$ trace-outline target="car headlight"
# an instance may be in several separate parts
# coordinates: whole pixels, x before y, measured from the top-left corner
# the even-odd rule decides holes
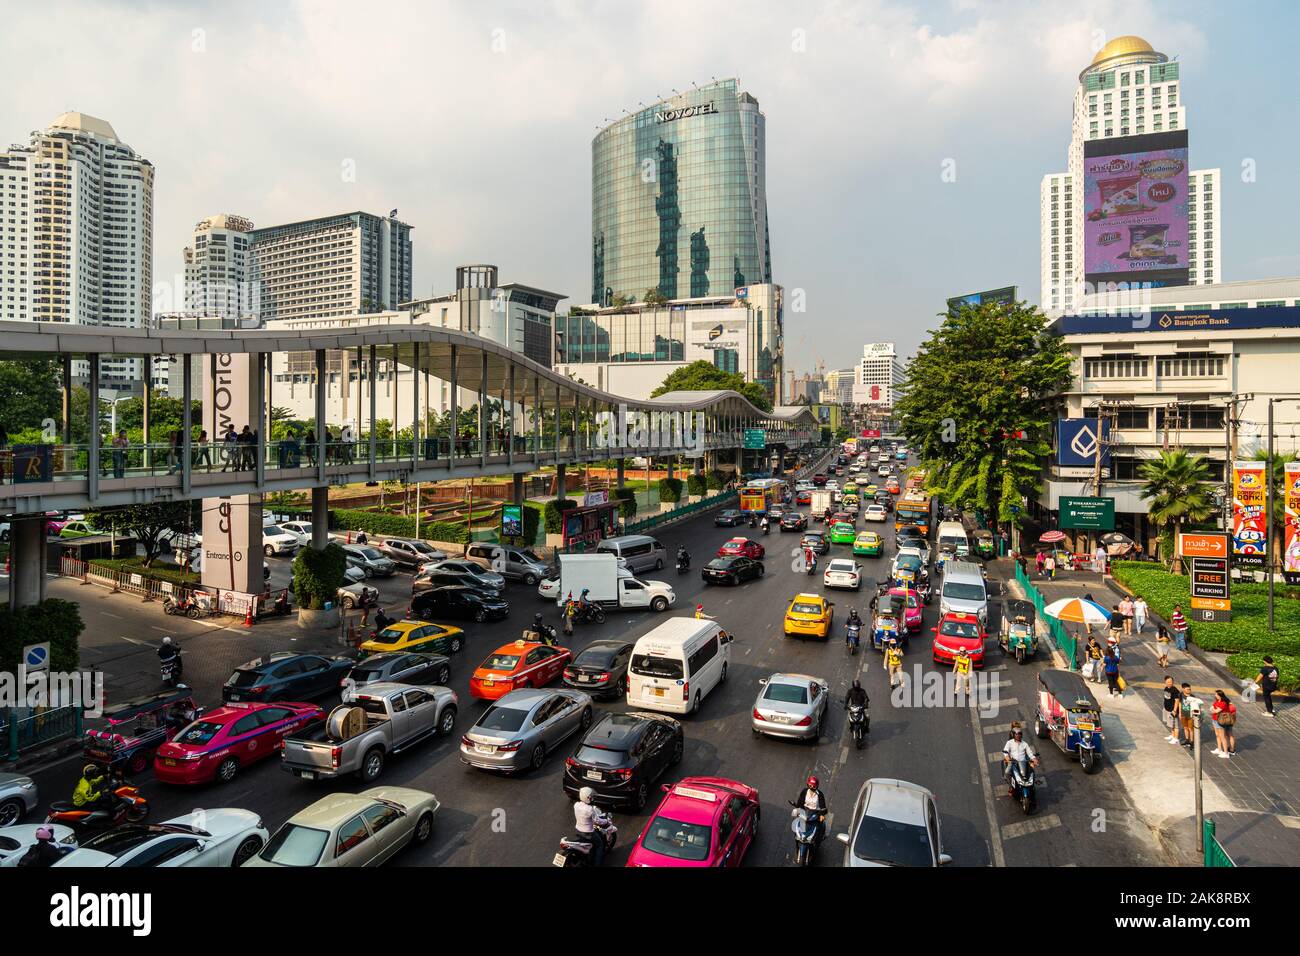
[[[36,785],[35,782],[29,779],[24,782],[19,783],[20,788],[27,791],[32,791],[36,789]]]

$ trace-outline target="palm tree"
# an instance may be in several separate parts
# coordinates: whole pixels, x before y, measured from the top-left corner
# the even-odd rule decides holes
[[[1173,545],[1186,523],[1204,521],[1214,513],[1214,505],[1210,494],[1208,465],[1203,457],[1189,454],[1183,449],[1161,452],[1159,457],[1144,462],[1139,469],[1139,476],[1144,482],[1140,495],[1142,499],[1149,501],[1149,516],[1153,523],[1162,529],[1161,537],[1162,552],[1171,558],[1169,566],[1173,568]]]

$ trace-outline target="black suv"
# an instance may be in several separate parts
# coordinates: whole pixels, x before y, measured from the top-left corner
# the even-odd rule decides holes
[[[570,799],[576,800],[581,787],[592,787],[596,804],[629,806],[638,811],[644,808],[649,799],[653,783],[669,768],[682,760],[684,736],[680,722],[664,715],[645,712],[607,713],[589,729],[573,756],[566,760],[563,788]]]
[[[483,621],[505,619],[509,613],[509,603],[498,597],[490,597],[474,588],[461,585],[450,585],[436,588],[413,595],[409,615],[420,620],[447,619]]]

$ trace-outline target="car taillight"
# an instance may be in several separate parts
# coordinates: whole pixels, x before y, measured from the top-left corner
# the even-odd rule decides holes
[[[473,746],[473,742],[467,735],[463,735],[461,743],[465,746]]]
[[[574,679],[578,675],[574,668],[565,668],[564,672],[564,676],[569,679]]]
[[[338,769],[340,763],[342,748],[340,747],[333,747],[331,750],[331,763],[333,769]]]
[[[760,712],[757,708],[754,708],[752,712],[752,717],[756,720],[764,720],[766,719]]]
[[[628,779],[633,775],[633,770],[625,768],[623,769],[616,769],[609,771],[610,776],[622,779]]]
[[[497,748],[497,752],[513,752],[518,750],[521,744],[517,742],[512,744],[499,745]]]
[[[255,686],[249,689],[249,693],[256,694],[263,694],[267,690],[266,686]]]
[[[689,682],[684,682],[683,687],[682,698],[684,701],[689,700]]]
[[[809,715],[800,720],[796,724],[796,726],[807,726],[811,725],[812,721],[811,715]]]
[[[566,758],[565,764],[566,768],[574,768],[578,766],[578,762],[574,758],[570,757],[571,758]]]
[[[597,683],[606,682],[611,678],[611,674],[606,672],[595,676],[593,680]]]

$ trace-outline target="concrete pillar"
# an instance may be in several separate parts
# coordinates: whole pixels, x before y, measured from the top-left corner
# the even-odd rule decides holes
[[[323,550],[328,543],[328,487],[312,487],[311,492],[312,522],[312,547],[317,550]]]
[[[45,516],[14,517],[11,524],[9,606],[15,609],[39,604],[44,598],[45,585],[46,539],[44,531]]]
[[[617,488],[622,489],[625,485],[625,469],[626,459],[621,457],[616,460],[617,468]]]
[[[513,504],[523,507],[524,502],[524,473],[512,473],[512,498]]]
[[[556,464],[556,499],[563,499],[565,496],[565,490],[566,468],[565,464]]]
[[[201,581],[206,586],[243,593],[260,593],[265,586],[262,571],[262,498],[260,494],[218,498],[205,500],[203,511],[203,547]],[[213,355],[204,381],[202,403],[203,426],[214,443],[232,426],[237,432],[260,421],[260,388],[255,361],[249,353],[220,353]],[[189,455],[183,453],[182,476],[191,463]]]

